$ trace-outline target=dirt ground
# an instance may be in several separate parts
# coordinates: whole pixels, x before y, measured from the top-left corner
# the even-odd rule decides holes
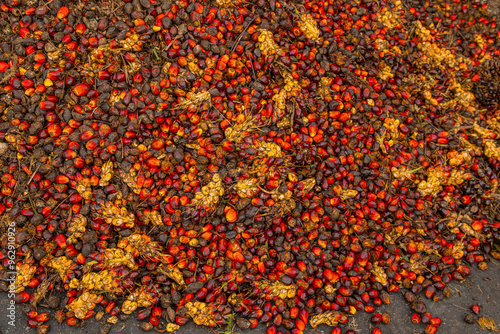
[[[493,14],[497,16],[497,21],[498,21],[500,14],[500,0],[491,0],[486,2],[489,4],[490,9]]]

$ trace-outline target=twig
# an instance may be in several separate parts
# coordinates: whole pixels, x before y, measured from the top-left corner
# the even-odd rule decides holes
[[[126,81],[129,85],[130,84],[129,81],[127,68],[126,61],[125,61],[123,56],[121,52],[119,52],[121,58],[123,62],[125,70]]]
[[[232,49],[231,54],[229,58],[232,56],[243,35],[249,27],[257,17],[256,15],[247,25],[240,34],[237,40]]]
[[[30,202],[32,208],[35,214],[39,214],[38,213],[29,194],[28,192],[28,195],[27,195]]]
[[[158,55],[157,50],[156,52],[156,48],[153,48],[153,51],[158,61],[160,61],[161,60],[159,56]]]
[[[248,57],[250,58],[250,62],[252,67],[253,77],[254,75],[254,80],[256,80],[257,79],[256,74],[254,67],[252,58]],[[248,51],[247,50],[247,55],[251,56],[250,52]]]
[[[178,34],[167,46],[163,51],[166,52],[168,51],[171,46],[172,46],[174,42],[180,38],[180,37]]]
[[[41,163],[35,170],[32,174],[26,186],[27,187],[29,186],[31,182],[38,170],[41,166]],[[31,168],[30,169],[31,171]]]
[[[73,193],[68,194],[66,198],[61,201],[50,213],[47,217],[50,217],[55,211],[56,210],[72,195],[76,192],[71,192]]]
[[[196,276],[197,270],[199,263],[199,258],[197,258],[197,262],[194,273],[194,281],[196,281]]]

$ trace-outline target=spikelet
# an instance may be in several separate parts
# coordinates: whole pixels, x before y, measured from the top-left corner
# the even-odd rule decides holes
[[[105,163],[104,164],[101,169],[101,178],[99,182],[99,186],[104,187],[108,185],[109,185],[109,181],[110,181],[114,174],[113,167],[113,163],[110,161],[109,161]]]
[[[102,296],[100,297],[93,293],[88,292],[84,292],[82,295],[75,299],[69,304],[66,306],[69,310],[74,312],[76,318],[80,319],[84,319],[88,312],[94,309],[100,298],[102,301]]]
[[[105,220],[107,224],[111,224],[115,226],[119,226],[123,228],[133,228],[135,221],[135,214],[131,213],[124,207],[120,208],[114,204],[110,202],[106,202],[97,213]]]
[[[275,41],[274,41],[272,32],[266,29],[260,29],[258,30],[259,34],[258,39],[259,44],[259,48],[264,55],[272,55],[278,52],[279,48]]]
[[[197,325],[202,325],[210,327],[215,327],[217,324],[215,320],[215,316],[214,311],[215,311],[215,307],[202,302],[197,301],[195,302],[189,302],[184,306],[188,309],[187,313],[193,320]]]
[[[214,208],[219,202],[220,197],[224,196],[224,190],[221,179],[219,174],[215,173],[212,178],[212,181],[205,186],[200,191],[195,194],[195,197],[191,203],[196,206],[200,206],[208,210]]]
[[[87,220],[85,216],[78,214],[74,216],[73,217],[68,227],[68,232],[70,233],[70,237],[66,241],[71,244],[76,243],[78,238],[79,238],[84,234],[86,230]]]
[[[300,20],[298,23],[298,25],[301,30],[307,38],[311,39],[317,42],[319,42],[319,34],[320,32],[317,26],[316,22],[310,14],[303,14],[305,15],[301,15]]]

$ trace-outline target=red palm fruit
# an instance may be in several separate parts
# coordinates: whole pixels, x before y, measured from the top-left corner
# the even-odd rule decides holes
[[[266,334],[276,334],[277,332],[276,326],[274,325],[272,325],[268,327],[266,331]]]
[[[302,331],[305,329],[305,325],[307,325],[300,319],[296,319],[295,324],[296,328]]]
[[[299,318],[306,324],[307,324],[309,315],[309,312],[305,309],[301,309],[299,313]]]
[[[60,248],[65,248],[67,246],[66,239],[65,235],[61,234],[59,234],[53,239]]]
[[[160,325],[159,324],[159,319],[156,317],[152,316],[150,319],[150,321],[151,325],[156,326]]]
[[[243,263],[245,262],[245,257],[241,254],[243,253],[237,252],[236,251],[233,255],[233,258],[236,262]]]
[[[103,80],[107,80],[111,78],[111,76],[109,72],[105,70],[100,70],[98,73],[98,78]]]
[[[389,324],[391,319],[389,314],[387,313],[383,313],[382,316],[382,322],[385,324]]]
[[[382,332],[380,328],[377,327],[373,329],[372,334],[382,334]]]
[[[479,220],[475,220],[471,225],[474,230],[476,231],[480,231],[484,228],[484,224],[480,221]]]
[[[36,278],[32,278],[29,283],[28,286],[34,288],[32,287],[37,287],[39,285],[40,281],[40,279]]]
[[[37,53],[36,55],[35,53],[34,59],[36,63],[41,64],[45,63],[46,62],[46,58],[44,54],[42,53]]]
[[[75,317],[71,317],[67,319],[66,318],[66,323],[70,326],[76,326],[78,322],[77,318]]]
[[[39,322],[45,322],[49,320],[50,319],[49,314],[48,312],[42,312],[44,313],[40,313],[36,316],[36,320]]]
[[[24,303],[28,302],[30,298],[30,294],[24,291],[20,294],[16,295],[16,302]]]
[[[83,132],[82,132],[79,137],[81,141],[87,141],[93,138],[95,134],[94,133],[92,130],[87,130]]]
[[[54,110],[56,105],[55,102],[47,100],[46,100],[39,102],[40,109],[47,111]]]
[[[437,328],[434,326],[430,324],[428,325],[427,326],[425,330],[425,334],[435,334],[437,332]]]
[[[340,326],[335,326],[332,330],[331,334],[342,334],[342,330]]]
[[[421,317],[418,313],[414,313],[413,315],[412,313],[411,320],[413,324],[419,324],[421,321]]]
[[[372,313],[376,310],[375,309],[373,305],[367,305],[364,307],[364,311],[368,313]]]
[[[471,306],[471,310],[474,314],[478,315],[480,312],[480,307],[477,305],[475,304]]]
[[[253,318],[249,318],[248,320],[250,323],[250,328],[254,329],[255,328],[257,327],[259,323],[257,319]]]
[[[62,133],[61,128],[58,124],[50,124],[47,129],[49,136],[53,138],[59,137],[61,134]]]
[[[372,314],[371,321],[371,322],[375,324],[379,324],[382,320],[382,315],[378,313],[377,313],[373,315]]]
[[[36,328],[38,324],[38,322],[34,319],[28,319],[27,323],[29,327],[34,328]]]
[[[69,178],[63,175],[57,175],[55,179],[55,182],[59,184],[66,184],[70,182]]]
[[[79,23],[76,27],[75,32],[79,34],[83,34],[85,32],[86,28],[85,24],[83,23]]]
[[[299,271],[298,270],[297,268],[293,267],[287,267],[284,272],[285,272],[285,274],[293,278],[297,276]]]
[[[344,268],[347,272],[348,271],[352,269],[354,265],[354,260],[355,260],[353,256],[349,254],[351,253],[351,251],[346,257],[343,262]]]
[[[80,264],[85,264],[86,258],[82,253],[80,253],[77,255],[77,259],[76,262]]]
[[[433,317],[432,319],[431,317],[430,324],[431,324],[436,327],[439,327],[441,324],[441,319],[437,317]]]
[[[113,302],[108,303],[105,309],[106,314],[107,313],[110,313],[112,309],[116,306],[116,302],[112,301]]]
[[[228,206],[226,206],[224,210],[226,218],[226,219],[229,223],[233,223],[238,219],[238,215],[237,211],[233,208]]]
[[[77,193],[72,194],[69,198],[69,202],[74,204],[75,203],[80,203],[78,202],[82,201],[82,197]]]
[[[0,62],[0,73],[5,72],[9,67],[10,69],[10,64],[5,62]]]
[[[80,97],[86,95],[90,90],[90,86],[86,83],[81,83],[74,87],[73,92],[76,96]]]
[[[427,298],[431,299],[434,295],[436,293],[436,289],[434,285],[429,285],[425,290],[425,292],[424,293]]]
[[[60,19],[62,19],[68,16],[69,12],[69,11],[68,7],[64,6],[61,6],[63,7],[60,7],[57,13],[57,17]]]
[[[34,310],[30,310],[32,311],[29,311],[27,315],[28,315],[28,317],[32,319],[35,318],[37,318],[35,317],[39,314]]]

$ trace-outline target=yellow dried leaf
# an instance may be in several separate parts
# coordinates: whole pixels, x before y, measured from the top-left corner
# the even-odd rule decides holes
[[[484,316],[481,316],[477,321],[483,330],[488,329],[486,330],[498,332],[498,329],[495,322],[492,318]]]
[[[67,274],[71,272],[70,268],[74,265],[72,260],[65,257],[66,256],[62,256],[60,257],[54,258],[49,262],[49,266],[55,269],[59,274],[63,282],[66,282]]]
[[[111,224],[115,226],[119,226],[123,228],[133,228],[135,221],[135,216],[133,213],[129,213],[125,207],[120,208],[114,204],[110,202],[106,202],[101,208],[98,213],[103,217],[107,224]]]
[[[101,178],[99,184],[99,186],[104,187],[108,185],[109,185],[109,181],[110,181],[114,174],[113,168],[113,164],[111,161],[107,161],[109,162],[104,163],[101,169]]]
[[[120,175],[125,184],[136,194],[140,194],[141,190],[139,186],[137,184],[136,177],[136,173],[134,169],[131,169],[128,174],[123,171],[120,171]]]
[[[193,320],[197,325],[201,325],[211,327],[215,327],[217,324],[215,320],[214,306],[201,302],[197,301],[195,302],[190,302],[185,305],[188,311],[187,313]]]
[[[276,53],[280,50],[279,49],[278,45],[274,41],[272,32],[266,29],[260,29],[258,30],[259,34],[258,39],[259,44],[259,48],[264,55],[271,55]]]
[[[170,264],[165,266],[163,265],[158,266],[158,270],[165,275],[172,279],[178,284],[182,286],[186,285],[185,284],[182,273],[180,271],[176,266]]]
[[[240,180],[236,183],[235,187],[239,196],[242,198],[252,198],[259,192],[259,188],[257,186],[257,179],[253,178],[252,178]]]
[[[81,290],[83,289],[87,290],[104,291],[108,293],[120,294],[123,292],[120,286],[120,281],[115,272],[107,270],[103,270],[98,273],[92,272],[85,274],[80,281],[75,278],[71,280],[70,284],[70,288],[75,289]]]
[[[338,325],[338,323],[345,323],[347,320],[347,316],[344,314],[340,312],[332,311],[322,313],[318,314],[311,317],[310,322],[311,327],[314,329],[319,325],[321,324],[325,324],[332,327]]]
[[[82,295],[75,299],[69,304],[66,306],[69,310],[74,312],[76,318],[80,319],[84,319],[87,313],[95,308],[97,302],[99,298],[97,295],[89,292],[84,292]]]
[[[88,178],[84,178],[78,182],[77,185],[76,189],[81,196],[86,200],[91,200],[92,198],[92,189],[90,184],[90,180]]]
[[[24,263],[22,264],[17,264],[16,266],[16,270],[17,274],[15,284],[15,293],[19,293],[25,290],[25,288],[33,277],[36,271],[36,266],[29,265],[28,263]]]
[[[284,284],[279,281],[272,282],[268,281],[264,281],[260,282],[256,282],[257,286],[261,288],[261,289],[265,289],[271,299],[272,298],[278,297],[282,299],[290,298],[294,298],[296,294],[298,288],[295,284],[287,285]]]
[[[68,237],[67,242],[70,244],[76,243],[78,238],[79,238],[84,234],[86,230],[87,220],[85,216],[78,214],[74,216],[69,224],[68,229],[69,234],[70,232],[70,237]]]
[[[376,281],[385,286],[388,284],[387,277],[387,276],[384,270],[379,266],[378,266],[375,262],[371,271],[374,276]]]
[[[212,178],[212,181],[210,182],[199,191],[195,195],[195,197],[191,203],[195,206],[199,206],[204,208],[207,210],[214,209],[219,201],[220,197],[224,195],[224,189],[221,178],[220,178],[219,174],[215,173]]]
[[[112,268],[123,265],[127,266],[130,270],[136,270],[137,268],[134,258],[131,253],[126,253],[121,249],[114,249],[108,248],[103,252],[104,258],[104,263],[106,268]]]
[[[316,22],[310,14],[304,14],[306,15],[301,15],[300,20],[298,23],[299,27],[306,37],[315,41],[319,41],[319,34],[320,32],[317,26]]]

